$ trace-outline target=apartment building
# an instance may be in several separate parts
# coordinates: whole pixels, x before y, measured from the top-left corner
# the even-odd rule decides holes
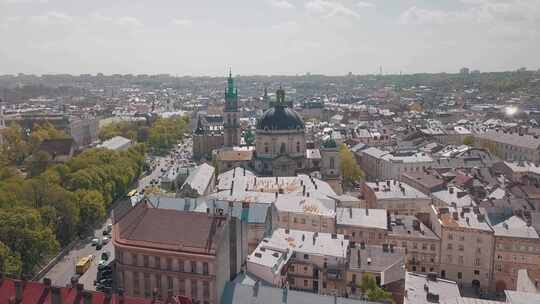
[[[275,227],[316,232],[335,233],[335,201],[331,199],[318,198],[293,194],[285,194],[279,195],[273,205],[273,215]]]
[[[488,131],[475,134],[474,137],[476,146],[488,149],[497,156],[508,161],[529,161],[538,164],[540,161],[540,137],[536,135],[530,135],[519,132],[515,132],[499,130],[488,130]]]
[[[440,274],[441,278],[445,278],[455,281],[461,286],[477,288],[480,292],[490,289],[492,278],[492,273],[494,242],[494,234],[492,229],[486,219],[485,212],[482,208],[474,207],[458,207],[438,208],[432,205],[432,211],[430,215],[430,223],[433,231],[441,240]]]
[[[513,216],[508,219],[498,224],[493,226],[495,238],[494,265],[494,278],[495,290],[501,294],[505,290],[516,290],[518,279],[518,271],[523,269],[527,270],[528,274],[533,276],[530,278],[538,284],[540,283],[540,239],[536,230],[527,222],[517,216]]]
[[[358,243],[373,244],[382,244],[386,242],[388,231],[388,224],[387,211],[383,209],[351,208],[336,208],[336,233],[346,235],[350,241]]]
[[[362,192],[366,201],[367,208],[386,209],[389,214],[415,215],[419,213],[429,213],[431,202],[431,198],[418,190],[405,183],[394,180],[387,180],[380,182],[367,182],[362,185]]]
[[[247,259],[247,271],[267,283],[277,287],[287,287],[291,289],[323,294],[344,295],[345,291],[344,277],[347,264],[349,241],[343,235],[277,228],[270,237],[264,239],[255,250]]]
[[[432,167],[434,161],[430,156],[423,152],[389,152],[377,148],[372,147],[356,152],[358,153],[360,166],[366,174],[367,181],[383,180],[386,179],[398,179],[402,173],[413,172],[420,172],[428,168]]]
[[[353,246],[351,245],[349,262],[346,273],[347,292],[350,297],[355,298],[362,298],[362,292],[359,287],[362,282],[363,275],[367,273],[373,275],[378,285],[383,287],[387,285],[404,279],[405,273],[405,249],[386,244],[380,245],[367,245],[360,243]]]
[[[409,215],[391,215],[387,241],[391,245],[397,247],[405,248],[407,270],[418,273],[438,272],[441,252],[440,243],[440,238],[417,218]]]
[[[217,214],[154,208],[150,203],[142,202],[134,207],[113,226],[113,239],[119,284],[129,296],[151,297],[153,290],[157,291],[157,297],[163,299],[175,295],[187,296],[195,303],[212,304],[220,303],[221,293],[227,281],[233,279],[240,270],[247,254],[247,241],[240,232],[245,229],[240,222],[233,217],[223,216],[221,211]]]

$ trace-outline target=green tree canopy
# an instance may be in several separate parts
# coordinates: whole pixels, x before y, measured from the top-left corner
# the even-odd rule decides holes
[[[21,273],[22,269],[22,262],[20,257],[12,252],[10,248],[6,246],[3,242],[0,241],[0,272],[14,276],[19,277]]]
[[[467,135],[469,136],[467,136],[463,139],[463,143],[464,145],[473,146],[474,144],[474,140],[473,136]]]
[[[341,144],[339,153],[341,172],[344,184],[344,185],[349,186],[360,179],[364,175],[363,171],[359,167],[353,154],[348,148],[345,144]]]
[[[370,273],[364,273],[362,277],[362,281],[359,287],[364,295],[367,295],[369,301],[377,301],[388,300],[393,302],[391,293],[387,292],[382,288],[378,286],[375,277]]]

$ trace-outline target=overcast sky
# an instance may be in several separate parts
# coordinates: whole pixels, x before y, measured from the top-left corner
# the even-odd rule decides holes
[[[340,75],[350,72],[357,74],[376,73],[381,65],[384,73],[455,72],[464,66],[485,71],[513,70],[523,66],[533,69],[540,69],[540,0],[246,0],[0,0],[0,73],[106,73],[169,73],[175,75],[224,75],[231,65],[235,74],[303,74],[307,72]]]

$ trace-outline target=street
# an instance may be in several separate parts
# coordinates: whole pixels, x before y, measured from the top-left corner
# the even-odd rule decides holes
[[[53,267],[44,277],[50,278],[53,284],[59,286],[64,286],[71,283],[71,277],[75,275],[75,267],[78,261],[83,257],[90,255],[94,255],[95,257],[91,264],[90,268],[79,278],[79,283],[84,284],[84,288],[90,290],[95,290],[94,281],[97,275],[97,266],[101,258],[101,254],[107,251],[111,254],[109,262],[114,260],[114,248],[111,240],[98,251],[91,243],[92,238],[103,238],[102,232],[111,221],[110,214],[105,223],[98,229],[94,230],[93,236],[82,240]],[[191,139],[186,139],[184,143],[177,146],[166,157],[157,157],[153,158],[152,165],[153,169],[151,173],[141,178],[137,184],[137,189],[139,192],[151,185],[154,180],[154,185],[158,186],[162,176],[174,163],[188,164],[191,160]]]
[[[88,290],[95,290],[93,283],[96,278],[97,272],[97,265],[101,258],[101,254],[106,251],[109,251],[111,255],[109,261],[114,260],[114,249],[111,240],[98,251],[95,247],[91,245],[91,239],[94,237],[102,238],[103,237],[102,232],[111,221],[109,217],[102,227],[94,231],[94,236],[85,239],[81,241],[52,268],[44,277],[50,278],[53,284],[59,286],[65,286],[70,283],[72,275],[75,275],[75,267],[80,258],[90,255],[94,255],[95,257],[91,264],[90,268],[79,278],[79,283],[84,284],[84,288]]]

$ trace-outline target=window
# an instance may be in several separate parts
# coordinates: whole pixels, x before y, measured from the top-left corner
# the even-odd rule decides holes
[[[464,246],[463,245],[459,245],[458,248],[459,251],[464,251]]]
[[[178,260],[179,270],[177,271],[184,272],[185,272],[185,264],[184,260],[180,259]]]
[[[173,288],[173,278],[171,276],[167,276],[167,288],[170,290],[174,289]]]
[[[502,271],[502,265],[501,264],[497,264],[496,267],[497,271],[500,272]]]
[[[139,264],[137,263],[138,257],[136,253],[132,253],[132,258],[131,256],[132,261],[132,265],[136,266]]]
[[[323,281],[323,289],[326,289],[327,287],[327,282],[325,281]]]
[[[194,298],[198,298],[198,281],[196,280],[191,280],[191,297]]]
[[[269,152],[269,148],[268,143],[264,143],[264,149],[265,153],[268,153]]]
[[[300,151],[300,142],[297,142],[296,149],[299,154]]]
[[[172,269],[172,260],[171,258],[167,258],[166,263],[167,270],[171,271]]]
[[[462,274],[463,273],[459,272],[458,272],[457,276],[458,274],[458,279],[462,279]]]
[[[413,249],[418,249],[418,245],[415,241],[413,244]]]
[[[179,294],[181,295],[185,295],[186,293],[186,283],[185,279],[181,278],[180,278],[178,283],[179,285]]]
[[[448,234],[448,238],[449,240],[453,240],[453,235],[452,234]]]
[[[460,236],[459,239],[460,241],[464,241],[465,240],[464,236]]]
[[[285,143],[282,143],[280,148],[280,152],[281,154],[285,154],[286,152],[286,147]]]
[[[479,266],[480,264],[480,258],[476,258],[475,261],[474,265],[475,263],[475,266]]]
[[[309,260],[309,255],[308,254],[304,254],[304,260]]]
[[[474,275],[480,275],[480,271],[479,270],[475,270],[474,273]]]
[[[203,273],[204,275],[208,275],[209,273],[209,267],[207,262],[204,262],[203,265]]]
[[[422,243],[422,250],[427,250],[427,244],[426,243]]]
[[[476,252],[479,254],[481,254],[481,249],[482,248],[478,247]]]
[[[452,250],[452,246],[453,247],[451,243],[449,243],[448,245],[447,243],[447,248],[448,250]]]
[[[208,299],[210,296],[210,283],[208,281],[204,281],[203,284],[203,298]]]
[[[433,251],[437,250],[436,249],[436,248],[435,244],[431,244],[430,246],[430,250]]]
[[[464,257],[463,256],[459,256],[458,260],[459,264],[463,265],[464,263]]]
[[[190,269],[192,273],[197,273],[197,265],[195,261],[191,261],[190,265],[191,265]]]
[[[306,280],[304,280],[304,287],[308,287],[308,281]]]
[[[145,296],[150,296],[150,277],[148,273],[144,273],[144,286]]]
[[[133,290],[135,295],[139,295],[140,289],[139,273],[137,272],[133,272]]]
[[[331,169],[335,169],[335,161],[333,157],[331,157],[329,161],[329,168]]]
[[[161,274],[157,274],[156,277],[156,288],[159,290],[157,291],[161,290],[162,286],[161,285]]]
[[[143,255],[143,263],[144,267],[149,267],[149,257],[147,255]]]
[[[155,267],[155,268],[160,269],[161,267],[161,261],[160,257],[154,257]]]
[[[441,278],[444,278],[442,279],[446,278],[446,275],[445,270],[441,270]]]
[[[421,267],[421,272],[426,272],[426,268],[425,267]]]
[[[306,224],[306,219],[304,218],[301,219],[301,224]]]

